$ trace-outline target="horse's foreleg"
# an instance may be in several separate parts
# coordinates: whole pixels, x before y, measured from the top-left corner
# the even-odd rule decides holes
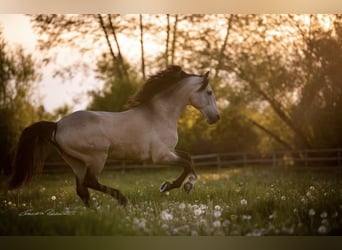
[[[113,198],[117,199],[120,205],[124,205],[124,207],[127,203],[127,199],[119,190],[100,184],[97,179],[95,175],[94,176],[88,168],[87,170],[83,185],[84,185],[89,188],[111,195]]]
[[[179,151],[175,152],[178,157],[178,159],[168,163],[171,164],[175,164],[184,166],[183,172],[182,173],[177,179],[172,182],[171,183],[166,181],[167,182],[162,183],[160,187],[160,192],[165,192],[175,188],[179,188],[183,183],[186,178],[188,177],[188,181],[183,185],[185,192],[189,193],[192,189],[197,179],[197,176],[192,166],[192,163],[190,155],[185,152]]]

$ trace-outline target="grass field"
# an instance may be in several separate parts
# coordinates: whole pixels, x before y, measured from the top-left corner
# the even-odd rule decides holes
[[[129,200],[129,204],[125,208],[118,206],[117,202],[106,195],[91,190],[92,209],[85,208],[76,193],[74,179],[72,173],[58,174],[45,174],[37,177],[25,188],[0,196],[0,235],[186,235],[246,235],[251,236],[274,235],[342,235],[342,187],[341,183],[342,171],[322,168],[313,171],[299,168],[271,167],[252,167],[224,169],[197,169],[199,178],[193,191],[189,194],[184,193],[182,189],[177,189],[165,194],[159,193],[159,185],[165,180],[172,180],[180,173],[180,169],[173,168],[142,170],[110,171],[104,172],[100,179],[103,183],[120,189]],[[1,176],[1,185],[6,180]]]

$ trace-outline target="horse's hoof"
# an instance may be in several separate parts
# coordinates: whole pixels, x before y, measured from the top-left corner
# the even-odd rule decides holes
[[[183,187],[185,192],[188,193],[193,189],[194,185],[194,184],[189,181],[185,183],[184,183]]]
[[[160,188],[160,192],[164,192],[167,191],[169,186],[170,186],[170,182],[166,181],[165,181],[161,184]]]

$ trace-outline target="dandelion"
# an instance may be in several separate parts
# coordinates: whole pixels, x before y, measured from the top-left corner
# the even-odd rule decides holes
[[[281,196],[281,200],[285,201],[286,200],[286,196],[282,195],[284,196]]]
[[[242,199],[240,202],[241,205],[247,205],[247,200],[246,199]]]
[[[202,210],[204,210],[208,209],[208,206],[204,204],[200,204],[199,208]]]
[[[322,218],[326,218],[328,214],[327,213],[326,211],[325,211],[321,213],[320,216]]]
[[[165,210],[161,212],[161,216],[162,220],[169,221],[173,220],[173,215],[167,211]]]
[[[242,220],[251,220],[252,216],[250,215],[242,215]]]
[[[221,227],[221,222],[218,220],[217,220],[213,222],[213,227],[214,227],[216,228]]]
[[[198,216],[202,214],[202,210],[199,208],[195,209],[194,212],[195,216]]]
[[[215,211],[217,211],[221,210],[221,207],[218,205],[217,204],[214,208]]]
[[[51,200],[54,201],[56,200],[56,196],[54,194],[52,197],[51,195]]]
[[[318,229],[318,233],[321,234],[326,234],[327,232],[327,227],[323,225],[321,225]]]
[[[271,220],[275,218],[276,218],[276,213],[271,213],[273,214],[269,215],[269,219]]]
[[[184,210],[186,206],[184,203],[180,203],[179,205],[179,209]]]
[[[309,212],[309,216],[314,216],[316,213],[314,209],[310,209]]]
[[[222,211],[217,210],[215,211],[214,212],[214,217],[216,218],[220,217],[222,213],[220,212]]]

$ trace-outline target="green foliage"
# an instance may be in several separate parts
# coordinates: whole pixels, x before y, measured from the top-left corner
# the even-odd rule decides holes
[[[32,102],[33,90],[36,82],[39,78],[39,74],[37,72],[38,65],[33,59],[31,55],[25,54],[22,48],[10,48],[2,36],[1,29],[0,31],[0,155],[1,167],[4,168],[7,174],[9,171],[12,151],[22,129],[34,121],[42,119],[44,112],[38,112],[38,109],[33,101]]]
[[[98,61],[96,73],[98,78],[105,82],[104,89],[99,91],[90,93],[92,100],[88,108],[94,110],[117,112],[121,111],[126,110],[129,98],[131,96],[136,92],[138,85],[138,77],[130,70],[130,78],[119,78],[116,71],[117,67],[114,65],[112,60],[103,55],[102,59]],[[126,69],[129,70],[129,65],[125,64]]]

